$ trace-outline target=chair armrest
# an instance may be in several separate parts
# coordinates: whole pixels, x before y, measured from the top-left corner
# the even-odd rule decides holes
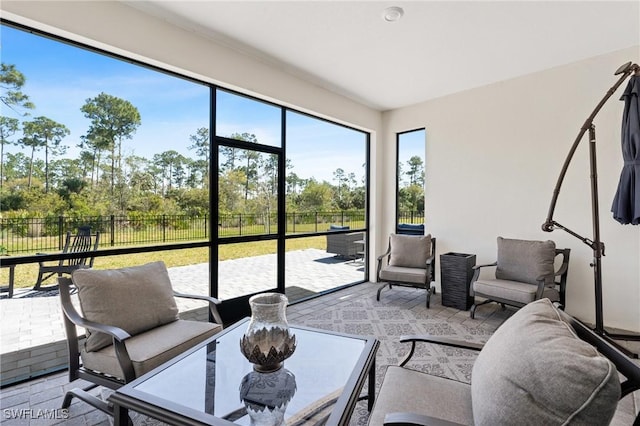
[[[497,261],[489,264],[476,265],[472,267],[473,273],[473,275],[471,279],[471,285],[469,291],[471,296],[473,297],[474,295],[474,285],[473,285],[478,279],[480,275],[481,269],[481,268],[488,267],[492,267],[497,266]]]
[[[476,270],[484,267],[488,267],[497,266],[497,261],[489,264],[476,265],[471,268],[474,270]]]
[[[203,300],[207,301],[216,305],[220,304],[221,302],[220,300],[210,296],[199,295],[180,293],[174,291],[173,293],[175,297],[194,299]]]
[[[391,250],[391,247],[389,246],[386,252],[381,255],[377,257],[377,258],[376,281],[380,282],[380,274],[382,267],[383,259],[390,254]]]
[[[216,305],[220,304],[221,302],[220,300],[210,296],[199,295],[180,293],[173,291],[174,297],[185,298],[199,300],[207,301],[209,304],[209,309],[215,322],[218,324],[223,325],[222,319],[217,309]]]
[[[397,412],[393,413],[389,413],[385,416],[384,423],[385,426],[408,426],[412,425],[435,426],[462,426],[461,424],[415,413],[401,412]]]
[[[567,271],[569,265],[568,262],[564,263],[563,263],[558,270],[554,274],[555,277],[564,275]]]
[[[88,320],[81,316],[78,313],[73,306],[63,305],[63,310],[68,319],[74,324],[94,332],[101,332],[109,335],[119,341],[123,341],[131,337],[131,335],[121,328],[115,326],[107,325]]]
[[[432,265],[435,259],[435,255],[433,253],[432,255],[428,257],[426,261],[426,265]]]
[[[457,348],[479,351],[483,348],[484,344],[458,340],[428,335],[422,335],[420,336],[401,336],[399,341],[402,343],[411,343],[411,347],[409,352],[405,357],[405,359],[398,365],[403,366],[409,362],[415,351],[416,342],[432,343]]]
[[[380,262],[384,257],[389,255],[391,250],[389,247],[386,252],[381,255],[377,257],[377,261]]]

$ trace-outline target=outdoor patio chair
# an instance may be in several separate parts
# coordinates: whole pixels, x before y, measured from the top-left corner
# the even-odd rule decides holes
[[[390,289],[394,285],[425,289],[427,292],[426,307],[429,308],[431,295],[436,293],[436,288],[430,284],[435,280],[435,261],[436,239],[430,235],[423,236],[390,234],[388,250],[377,258],[377,282],[385,282],[377,291],[376,301],[380,301],[381,290],[388,285]]]
[[[217,309],[218,300],[208,296],[180,294],[173,291],[167,268],[163,262],[152,262],[144,265],[112,270],[98,270],[82,269],[74,271],[71,279],[65,277],[59,278],[60,296],[68,346],[69,380],[83,379],[91,383],[88,387],[71,389],[65,394],[62,409],[68,408],[73,397],[77,397],[109,415],[113,415],[112,408],[106,402],[86,391],[99,386],[116,389],[178,355],[222,330],[222,321]],[[179,319],[175,297],[198,299],[208,302],[213,323]],[[78,289],[77,294],[82,314],[78,313],[71,300],[70,288],[72,284]],[[85,328],[87,333],[86,339],[79,343],[76,326]]]
[[[498,260],[490,264],[473,266],[474,274],[471,281],[470,296],[486,299],[478,304],[475,300],[470,310],[470,317],[474,319],[476,307],[491,302],[501,303],[502,307],[506,305],[521,307],[529,303],[542,298],[548,298],[564,307],[570,249],[557,249],[553,241],[537,241],[510,239],[498,237],[497,241],[498,251]],[[495,278],[480,278],[481,268],[496,266]],[[562,254],[562,262],[559,268],[555,271],[555,258]]]
[[[411,344],[409,352],[399,366],[391,365],[387,368],[369,418],[369,426],[394,425],[575,425],[640,425],[640,414],[618,410],[619,403],[625,396],[632,400],[632,393],[640,388],[640,367],[607,340],[555,306],[546,298],[527,305],[514,314],[501,325],[485,344],[465,342],[434,336],[402,336],[399,341]],[[474,351],[478,354],[471,370],[470,379],[463,381],[437,376],[413,369],[409,363],[416,352],[417,344],[442,349],[437,352],[443,354],[463,350]]]
[[[326,235],[326,239],[327,247],[326,251],[347,259],[356,259],[363,256],[362,252],[364,249],[364,232],[352,232],[351,233],[329,234]],[[330,225],[329,231],[349,230],[350,226],[344,226]]]
[[[70,274],[74,271],[80,269],[93,267],[94,259],[91,253],[97,251],[100,237],[100,231],[92,235],[90,226],[80,226],[76,235],[72,236],[71,232],[66,233],[65,241],[62,253],[87,253],[87,256],[68,259],[62,259],[55,264],[48,264],[44,262],[39,262],[39,269],[37,281],[32,290],[48,290],[56,288],[58,285],[42,286],[43,282],[54,275],[61,277],[65,274]]]

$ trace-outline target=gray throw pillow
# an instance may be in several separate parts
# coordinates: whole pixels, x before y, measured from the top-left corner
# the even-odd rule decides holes
[[[548,299],[541,299],[523,307],[504,323],[486,343],[473,366],[471,388],[474,425],[607,425],[613,417],[620,394],[620,383],[616,367],[591,345],[577,337],[572,327],[560,318],[560,314]]]
[[[162,261],[127,268],[107,270],[81,269],[73,272],[72,279],[77,288],[81,309],[85,318],[98,323],[115,326],[124,329],[132,336],[168,323],[178,319],[178,311],[167,269]],[[112,344],[112,338],[104,333],[88,333],[84,348],[88,351],[95,351]]]
[[[537,284],[537,278],[541,276],[546,276],[545,283],[546,286],[553,286],[554,276],[555,244],[552,240],[542,241],[536,241],[509,239],[498,237],[497,241],[498,253],[497,266],[495,274],[497,279],[509,280],[523,282],[533,284]]]
[[[394,266],[414,268],[426,268],[426,262],[430,255],[431,245],[431,235],[419,236],[392,234],[390,236],[391,251],[389,261],[389,265]]]

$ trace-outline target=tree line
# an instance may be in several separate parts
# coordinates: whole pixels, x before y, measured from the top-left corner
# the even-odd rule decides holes
[[[138,213],[202,215],[209,212],[209,195],[211,144],[208,127],[196,128],[185,143],[194,157],[187,157],[174,150],[157,153],[151,158],[123,154],[123,142],[133,137],[143,121],[139,111],[130,101],[101,92],[78,107],[89,123],[86,133],[79,137],[77,159],[65,156],[69,147],[65,140],[71,132],[64,124],[42,115],[31,116],[37,109],[23,89],[26,78],[14,65],[2,63],[0,70],[0,100],[3,110],[0,120],[0,210],[5,214],[40,216],[50,214],[98,215]],[[218,154],[218,207],[221,214],[246,213],[269,214],[277,210],[277,155],[222,145]],[[287,159],[286,197],[287,211],[362,210],[365,206],[365,180],[340,168],[334,170],[332,182],[297,176]],[[424,208],[424,175],[421,157],[412,157],[402,172],[406,184],[400,186],[400,204],[402,209],[420,210]],[[230,138],[258,144],[255,134],[235,133]],[[21,151],[14,153],[4,151],[8,145],[18,146]]]

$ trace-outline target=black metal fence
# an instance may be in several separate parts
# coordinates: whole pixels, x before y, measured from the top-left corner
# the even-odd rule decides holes
[[[198,217],[183,215],[136,215],[112,216],[88,216],[82,217],[58,216],[43,218],[0,218],[0,254],[32,253],[61,250],[66,232],[75,233],[79,226],[91,226],[92,232],[101,231],[100,247],[117,247],[187,241],[200,241],[209,239],[209,215]],[[286,213],[286,234],[325,232],[331,224],[359,228],[365,228],[365,211],[332,211],[330,212]],[[278,225],[276,212],[269,214],[238,214],[220,215],[218,223],[218,236],[223,237],[250,235],[268,235],[277,233]],[[421,212],[402,212],[403,221],[409,223],[422,223],[424,216]]]
[[[420,211],[400,211],[398,214],[398,223],[415,224],[420,224],[424,223],[424,219],[425,217],[424,212]]]

